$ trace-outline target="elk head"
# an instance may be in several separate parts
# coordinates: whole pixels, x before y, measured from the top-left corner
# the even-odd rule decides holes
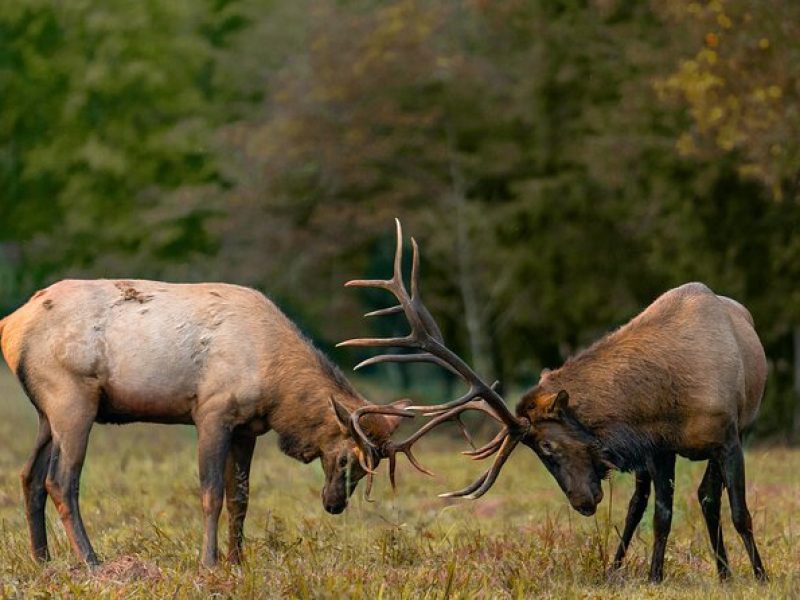
[[[389,414],[368,415],[363,422],[362,433],[370,444],[364,444],[352,426],[352,416],[355,411],[347,408],[343,403],[331,397],[330,406],[339,427],[339,434],[327,444],[326,450],[322,452],[321,460],[325,478],[325,483],[322,493],[323,504],[326,511],[332,514],[339,514],[346,508],[348,500],[354,491],[359,481],[365,476],[369,477],[368,481],[367,498],[372,484],[371,475],[375,465],[388,456],[391,445],[391,436],[399,425],[403,417],[413,417],[415,413],[403,411],[403,407],[412,403],[406,399],[395,403],[396,411]]]
[[[338,346],[411,348],[417,352],[409,354],[382,354],[363,361],[355,369],[382,362],[427,362],[436,364],[462,379],[470,387],[464,395],[448,403],[432,406],[369,405],[355,410],[351,415],[349,425],[355,439],[359,440],[366,462],[361,467],[372,472],[376,459],[386,456],[389,460],[389,472],[393,488],[395,484],[396,453],[403,452],[418,470],[430,474],[413,456],[411,448],[415,442],[441,423],[454,420],[471,443],[470,438],[458,417],[466,410],[477,410],[487,414],[504,427],[486,446],[464,453],[476,459],[482,459],[497,454],[494,464],[471,485],[461,490],[441,495],[445,497],[479,498],[492,486],[512,451],[529,433],[530,423],[526,418],[514,416],[496,390],[498,382],[488,385],[459,357],[445,346],[440,329],[421,299],[419,285],[419,250],[416,241],[412,238],[411,294],[407,291],[402,274],[402,232],[400,221],[396,220],[396,245],[393,276],[387,280],[354,280],[346,283],[346,287],[363,287],[383,289],[393,294],[399,303],[395,306],[368,313],[367,317],[404,313],[411,330],[406,336],[393,338],[364,338],[347,340]],[[376,445],[362,426],[362,417],[379,414],[406,417],[417,413],[434,418],[407,439],[399,443],[388,441],[382,446]]]
[[[582,425],[569,406],[569,394],[563,389],[556,392],[546,392],[537,387],[525,395],[517,407],[517,414],[531,423],[531,428],[523,443],[532,449],[555,479],[575,510],[586,516],[593,515],[603,496],[601,481],[607,473],[611,464],[605,459],[595,436]]]

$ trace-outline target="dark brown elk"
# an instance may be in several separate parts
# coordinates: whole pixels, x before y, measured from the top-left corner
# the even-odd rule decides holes
[[[344,346],[411,347],[421,352],[409,355],[385,354],[361,363],[423,360],[435,362],[462,376],[471,385],[468,393],[453,402],[433,407],[407,406],[401,408],[435,417],[407,442],[407,447],[437,425],[473,408],[488,414],[504,426],[498,435],[482,448],[464,453],[480,460],[497,453],[494,465],[471,486],[442,496],[478,498],[491,487],[512,450],[520,441],[532,449],[552,474],[576,510],[585,515],[593,515],[603,496],[601,482],[611,469],[635,472],[636,485],[613,566],[618,569],[645,509],[652,485],[655,491],[654,533],[650,580],[662,581],[665,548],[671,525],[675,456],[709,461],[698,494],[721,579],[729,578],[730,570],[719,523],[722,487],[727,488],[734,526],[742,538],[757,579],[767,579],[752,532],[752,524],[745,497],[745,472],[741,441],[742,431],[754,422],[763,393],[767,370],[765,355],[749,313],[740,303],[716,294],[703,284],[693,282],[666,292],[630,322],[606,336],[556,370],[543,374],[538,385],[525,394],[512,414],[493,387],[485,384],[463,361],[445,347],[438,328],[419,297],[418,246],[413,242],[412,294],[407,293],[400,268],[401,232],[398,222],[395,273],[390,281],[354,281],[347,285],[377,287],[393,292],[401,304],[378,313],[403,312],[411,325],[411,334],[401,338],[348,340]],[[360,415],[384,412],[375,406],[352,414],[356,425]],[[385,414],[391,414],[399,408],[388,406]],[[361,442],[370,444],[366,433]]]
[[[76,556],[91,565],[99,562],[83,526],[78,503],[78,484],[93,422],[119,424],[137,421],[196,425],[198,433],[199,469],[205,525],[201,561],[206,566],[217,562],[217,526],[224,499],[229,513],[229,561],[241,560],[242,535],[249,494],[248,478],[256,437],[275,429],[283,452],[305,463],[320,458],[325,475],[321,500],[329,513],[342,513],[358,481],[366,474],[364,467],[394,453],[389,437],[405,412],[398,408],[392,416],[372,415],[365,423],[370,442],[381,449],[364,456],[351,431],[350,412],[369,405],[326,357],[313,346],[270,300],[252,289],[222,284],[179,285],[145,281],[67,280],[36,293],[28,303],[0,322],[3,355],[39,414],[39,432],[32,453],[21,474],[33,557],[40,560],[49,559],[44,516],[47,495],[54,501]]]

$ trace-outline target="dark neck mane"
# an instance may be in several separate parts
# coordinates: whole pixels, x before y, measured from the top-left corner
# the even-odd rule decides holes
[[[618,424],[603,431],[602,436],[594,435],[594,452],[606,464],[622,471],[634,471],[646,469],[648,457],[652,456],[657,444],[647,436],[625,425]]]

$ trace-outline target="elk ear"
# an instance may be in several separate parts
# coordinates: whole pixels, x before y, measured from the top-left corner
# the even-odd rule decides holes
[[[540,373],[540,380],[544,377],[551,372],[551,369],[545,367],[545,368],[542,369]]]
[[[371,414],[364,417],[362,422],[362,426],[367,435],[374,443],[381,444],[389,439],[405,417],[395,415]],[[398,408],[404,408],[413,404],[412,400],[406,399],[402,399],[391,404]]]
[[[383,415],[384,418],[387,424],[386,438],[390,437],[399,426],[404,419],[404,417],[393,415]],[[405,398],[396,402],[395,405],[399,408],[405,408],[413,404],[412,400]]]
[[[565,390],[561,390],[552,397],[547,408],[547,412],[553,414],[560,414],[568,408],[569,398],[569,393]]]
[[[332,396],[328,398],[330,406],[336,417],[338,423],[344,433],[348,433],[349,429],[348,425],[350,417],[350,411]]]

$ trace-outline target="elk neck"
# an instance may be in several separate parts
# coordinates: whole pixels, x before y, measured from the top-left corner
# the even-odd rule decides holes
[[[663,411],[659,410],[659,398],[663,396],[665,374],[629,340],[620,337],[615,340],[606,338],[570,360],[562,367],[543,376],[533,393],[556,393],[563,389],[569,393],[570,399],[565,421],[578,435],[587,436],[599,460],[620,470],[626,471],[640,468],[669,434],[663,423]]]
[[[269,412],[269,426],[278,433],[280,449],[289,456],[306,463],[310,462],[321,455],[327,448],[341,441],[345,435],[342,431],[330,406],[330,399],[334,398],[352,411],[366,403],[341,372],[325,355],[306,341],[305,347],[282,353],[280,374],[271,378],[272,407]]]

